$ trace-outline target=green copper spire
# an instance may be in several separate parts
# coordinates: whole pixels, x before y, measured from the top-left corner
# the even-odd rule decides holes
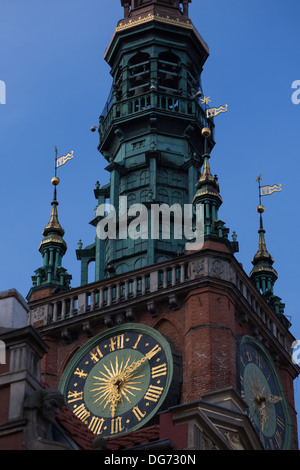
[[[291,324],[284,314],[285,304],[281,301],[282,299],[274,294],[274,285],[279,276],[273,267],[274,259],[268,251],[266,245],[265,234],[266,232],[263,227],[263,222],[262,215],[265,209],[260,203],[256,209],[260,216],[259,237],[258,249],[252,260],[253,268],[249,276],[258,289],[264,296],[270,306],[279,317],[282,322],[289,328]]]
[[[59,183],[59,177],[54,177],[51,181],[54,187],[54,195],[53,200],[51,203],[52,208],[49,222],[45,227],[43,231],[44,237],[40,243],[39,250],[43,258],[43,267],[38,268],[32,278],[33,286],[28,294],[27,298],[31,297],[34,291],[50,287],[54,289],[55,288],[65,289],[69,288],[72,276],[68,274],[66,269],[62,267],[62,259],[67,249],[67,245],[63,237],[65,232],[59,222],[57,208],[58,204],[57,197],[57,190],[56,188]]]
[[[261,204],[257,207],[257,211],[260,215],[260,226],[258,231],[259,235],[259,239],[258,250],[255,255],[252,261],[253,268],[250,274],[250,278],[255,284],[258,290],[264,294],[268,291],[273,292],[273,288],[276,281],[278,277],[277,273],[273,267],[274,260],[268,251],[266,246],[265,235],[265,231],[263,227],[263,222],[262,215],[264,211],[264,208]]]
[[[209,161],[211,156],[207,152],[207,146],[208,148],[207,140],[210,136],[211,132],[209,128],[203,128],[201,133],[204,137],[204,149],[202,173],[196,185],[197,191],[194,197],[193,202],[194,206],[200,203],[204,205],[204,230],[205,238],[217,239],[222,240],[226,243],[232,252],[238,252],[238,245],[235,234],[233,237],[233,243],[228,240],[229,229],[225,227],[225,223],[218,218],[218,211],[223,202],[220,194],[220,190],[217,175],[212,175]]]
[[[159,236],[152,236],[151,230],[155,224],[150,214],[153,207],[166,205],[170,211],[173,205],[179,205],[183,212],[185,204],[191,204],[195,193],[195,187],[203,161],[203,150],[204,140],[201,129],[210,127],[211,135],[207,142],[210,151],[214,145],[214,119],[208,119],[200,98],[202,94],[201,78],[204,65],[209,55],[209,48],[193,24],[188,14],[190,0],[120,0],[125,15],[117,24],[111,40],[105,52],[105,60],[109,64],[113,81],[111,91],[99,119],[99,125],[91,127],[92,132],[98,129],[99,139],[98,150],[107,161],[107,182],[95,190],[97,205],[94,219],[89,223],[96,227],[96,239],[76,251],[77,257],[81,262],[81,284],[142,268],[172,258],[185,250],[186,239],[173,236],[173,213],[170,218],[171,235],[163,237],[161,216],[156,218]],[[103,202],[107,202],[114,208],[116,221],[116,237],[108,236],[103,241],[97,234],[101,221]],[[143,205],[144,212],[139,213],[144,222],[145,211],[148,215],[148,237],[144,237],[146,229],[136,238],[127,235],[136,213],[137,204]],[[95,262],[95,279],[88,279],[88,264]]]

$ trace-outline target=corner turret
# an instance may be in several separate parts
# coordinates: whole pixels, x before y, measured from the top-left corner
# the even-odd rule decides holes
[[[278,278],[278,275],[273,266],[274,260],[270,253],[268,252],[266,244],[265,235],[266,231],[264,231],[262,214],[264,213],[265,209],[260,203],[257,207],[257,211],[260,217],[260,224],[258,232],[259,238],[258,249],[252,260],[253,267],[249,276],[250,278],[257,288],[265,298],[271,307],[281,320],[288,328],[292,325],[284,314],[285,304],[281,301],[282,299],[274,294],[274,285]]]
[[[233,240],[231,243],[228,238],[229,230],[223,221],[219,220],[218,213],[219,209],[223,202],[220,194],[220,190],[217,175],[212,175],[209,162],[210,156],[207,152],[208,144],[207,140],[211,136],[211,132],[209,128],[203,128],[201,132],[204,138],[204,149],[202,173],[196,185],[197,191],[194,197],[193,202],[194,208],[198,203],[203,204],[204,208],[204,240],[211,239],[217,241],[223,241],[227,245],[231,252],[238,252],[238,245],[235,232],[233,234]]]
[[[58,177],[55,176],[51,181],[54,187],[54,195],[53,200],[51,203],[52,208],[49,222],[44,228],[43,233],[44,237],[40,243],[39,250],[43,258],[43,266],[37,269],[34,276],[32,276],[33,285],[26,299],[31,301],[40,297],[44,297],[51,294],[54,291],[67,290],[70,286],[70,282],[72,277],[62,265],[62,259],[67,250],[67,245],[63,237],[65,232],[59,222],[57,207],[59,204],[57,200],[57,190],[56,188],[60,181]]]

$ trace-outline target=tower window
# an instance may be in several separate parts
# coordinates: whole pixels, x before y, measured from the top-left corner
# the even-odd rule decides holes
[[[188,65],[187,78],[188,78],[187,83],[187,89],[188,95],[192,97],[199,86],[199,79],[197,78],[197,74],[195,70],[193,65],[191,63]]]
[[[180,71],[179,62],[180,62],[179,57],[169,50],[170,51],[163,52],[159,54],[158,75],[158,81],[160,90],[169,93],[178,93],[179,75],[179,69]]]
[[[129,83],[128,96],[135,96],[149,91],[150,85],[150,57],[148,53],[138,52],[129,62]]]

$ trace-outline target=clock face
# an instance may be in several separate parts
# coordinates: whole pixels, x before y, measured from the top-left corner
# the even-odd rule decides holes
[[[66,403],[77,417],[96,435],[107,437],[137,429],[151,419],[161,406],[166,396],[172,380],[173,366],[171,349],[166,339],[157,331],[144,325],[128,324],[121,327],[112,328],[93,338],[82,347],[71,360],[66,369],[61,380],[60,389],[64,395]]]
[[[263,346],[252,337],[243,337],[240,346],[239,357],[241,394],[249,406],[248,413],[252,423],[258,434],[263,445],[267,449],[273,449],[278,450],[291,448],[291,421],[288,404],[285,397],[282,386],[273,362],[271,358]]]

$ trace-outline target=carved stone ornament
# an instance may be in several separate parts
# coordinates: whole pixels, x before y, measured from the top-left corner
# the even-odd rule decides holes
[[[234,269],[230,265],[229,272],[229,279],[228,279],[230,283],[236,284],[236,273]]]
[[[174,294],[173,294],[169,296],[169,309],[176,310],[180,308],[180,303],[179,305],[178,297]]]
[[[195,274],[199,274],[203,272],[204,270],[204,259],[198,259],[193,261],[193,270]]]
[[[234,450],[244,450],[244,447],[241,442],[240,438],[238,434],[233,432],[225,432],[224,435]]]
[[[33,322],[37,322],[41,320],[45,319],[45,308],[44,306],[40,306],[32,310],[32,318]]]
[[[153,301],[149,301],[148,303],[147,301],[147,309],[150,314],[151,312],[152,317],[157,317],[158,315],[158,310],[156,305]]]
[[[71,447],[65,443],[55,441],[51,438],[49,433],[50,427],[55,421],[57,415],[64,404],[64,397],[58,390],[50,389],[41,389],[26,397],[24,403],[24,415],[27,421],[24,431],[24,450],[71,450]]]
[[[223,273],[224,269],[222,261],[218,260],[214,260],[212,264],[212,268],[214,273],[219,276],[220,275]]]

